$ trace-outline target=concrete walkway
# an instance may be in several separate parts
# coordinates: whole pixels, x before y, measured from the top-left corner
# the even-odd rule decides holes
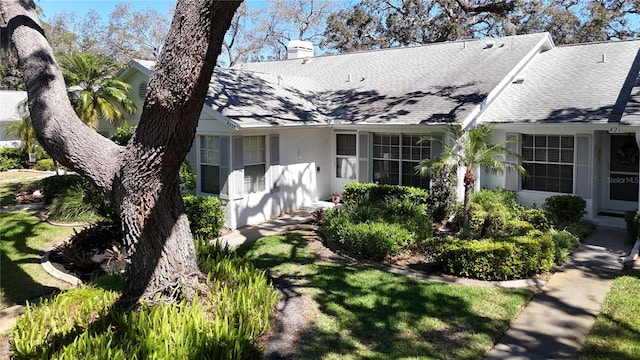
[[[584,344],[587,336],[600,310],[602,302],[611,288],[613,280],[622,268],[621,258],[628,254],[632,247],[626,240],[626,232],[621,229],[598,227],[594,232],[574,255],[572,260],[552,276],[546,286],[537,294],[513,323],[505,334],[487,355],[485,359],[576,359]]]

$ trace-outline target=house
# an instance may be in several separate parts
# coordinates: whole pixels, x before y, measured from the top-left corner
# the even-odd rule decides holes
[[[514,149],[526,158],[530,176],[522,178],[514,172],[501,175],[481,174],[478,186],[503,187],[514,190],[524,202],[541,204],[547,196],[561,194],[576,194],[586,198],[589,219],[600,213],[611,215],[638,208],[638,172],[636,84],[640,63],[638,56],[640,41],[613,42],[556,47],[548,32],[491,39],[478,39],[383,50],[313,57],[308,48],[297,46],[291,49],[288,60],[245,64],[227,69],[216,68],[201,114],[195,141],[188,157],[197,174],[197,194],[219,196],[227,205],[227,225],[232,228],[256,223],[340,192],[346,183],[374,181],[384,183],[429,187],[429,181],[415,174],[414,167],[420,160],[438,156],[442,149],[440,141],[419,142],[425,135],[446,140],[447,129],[453,122],[467,129],[485,123],[495,123],[495,140],[520,139]],[[135,93],[133,97],[140,110],[154,62],[134,60],[119,76],[131,84]],[[113,132],[107,124],[102,124],[98,131]],[[128,123],[135,124],[140,114],[134,114]]]
[[[26,100],[27,96],[26,91],[0,90],[0,148],[9,147],[21,147],[21,142],[19,138],[15,136],[7,134],[7,128],[12,122],[19,121],[20,117],[18,109],[19,104]]]

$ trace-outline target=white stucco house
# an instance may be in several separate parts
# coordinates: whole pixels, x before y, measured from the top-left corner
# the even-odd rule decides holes
[[[6,129],[12,122],[19,121],[20,117],[18,109],[18,105],[26,99],[27,95],[26,91],[0,90],[0,148],[7,147],[21,147],[21,142],[19,138],[12,135],[8,135]]]
[[[502,175],[480,174],[479,187],[502,187],[516,191],[522,202],[541,205],[546,197],[559,194],[577,194],[587,200],[588,218],[606,222],[627,210],[638,209],[638,135],[640,131],[640,108],[638,92],[640,63],[640,41],[624,41],[556,47],[548,33],[490,39],[458,41],[403,48],[313,57],[307,48],[293,48],[289,60],[243,64],[233,68],[215,70],[201,115],[194,144],[188,157],[197,173],[197,193],[227,200],[227,225],[232,228],[256,223],[340,192],[346,183],[367,181],[428,187],[428,181],[415,175],[413,168],[419,160],[440,155],[440,142],[417,143],[423,135],[445,138],[450,122],[468,129],[484,123],[494,123],[496,141],[516,138],[520,140],[514,147],[527,161],[528,177],[522,178],[514,172]],[[134,60],[119,76],[134,87],[133,97],[140,110],[154,62]],[[97,129],[106,134],[114,131],[107,123]],[[128,122],[134,126],[140,114],[134,114]]]

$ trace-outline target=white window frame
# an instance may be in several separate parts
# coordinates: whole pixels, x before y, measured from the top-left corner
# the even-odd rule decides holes
[[[220,136],[216,135],[199,135],[198,154],[198,163],[199,169],[198,169],[200,180],[198,186],[201,193],[214,195],[218,195],[222,187],[221,180],[219,176],[221,164],[220,158],[221,154],[220,143]],[[202,169],[203,166],[218,167],[218,186],[219,188],[218,192],[209,192],[204,190],[204,172]],[[211,145],[204,139],[208,138],[214,140],[213,148],[208,147],[204,149],[204,145]],[[203,156],[204,151],[209,152],[209,156]]]
[[[521,137],[520,149],[523,160],[523,166],[527,169],[529,164],[536,165],[536,164],[548,166],[551,165],[557,165],[561,167],[571,167],[571,191],[562,191],[562,185],[558,182],[558,187],[550,190],[548,186],[544,189],[536,188],[535,186],[527,187],[527,181],[535,175],[528,171],[527,177],[523,178],[521,182],[521,189],[527,191],[543,192],[561,194],[573,194],[575,185],[575,173],[576,139],[576,135],[536,134],[522,134]],[[549,137],[558,137],[558,147],[549,147]],[[558,150],[558,160],[549,160],[549,150]],[[536,150],[542,150],[546,153],[546,160],[536,159]],[[573,147],[563,147],[563,138],[572,138]],[[546,137],[545,146],[538,146],[536,143],[536,137]],[[570,162],[563,158],[562,152],[571,150],[572,154]],[[525,142],[526,137],[532,137],[532,146],[525,146]],[[532,160],[528,160],[527,148],[531,151]],[[569,180],[568,178],[560,176],[562,169],[557,180],[562,181],[562,179]],[[545,182],[549,180],[549,176],[546,176]]]
[[[266,179],[267,163],[266,158],[267,140],[265,135],[243,136],[243,168],[244,166],[243,186],[245,194],[257,193],[266,191]],[[260,175],[252,174],[251,169],[259,168],[261,167]]]

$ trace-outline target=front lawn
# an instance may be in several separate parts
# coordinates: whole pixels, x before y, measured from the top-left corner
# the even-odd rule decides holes
[[[313,245],[318,246],[315,233],[291,233],[286,235],[268,237],[240,246],[237,251],[253,261],[257,267],[269,270],[275,282],[293,284],[295,290],[312,299],[315,314],[296,343],[297,349],[295,359],[338,359],[438,358],[481,359],[533,295],[530,291],[440,284],[424,282],[374,269],[362,268],[356,265],[317,258]]]
[[[640,353],[640,317],[638,317],[638,309],[640,309],[640,271],[634,270],[624,274],[616,279],[611,290],[604,301],[601,312],[598,317],[595,324],[587,338],[585,346],[581,354],[580,359],[630,359],[637,358]]]
[[[69,287],[66,283],[52,277],[44,271],[40,264],[40,260],[45,251],[49,249],[55,243],[68,237],[73,233],[73,229],[69,227],[54,226],[42,221],[31,211],[0,212],[0,233],[2,237],[0,243],[0,271],[2,278],[0,285],[0,309],[16,304],[22,304],[26,301],[48,294],[59,289]]]

